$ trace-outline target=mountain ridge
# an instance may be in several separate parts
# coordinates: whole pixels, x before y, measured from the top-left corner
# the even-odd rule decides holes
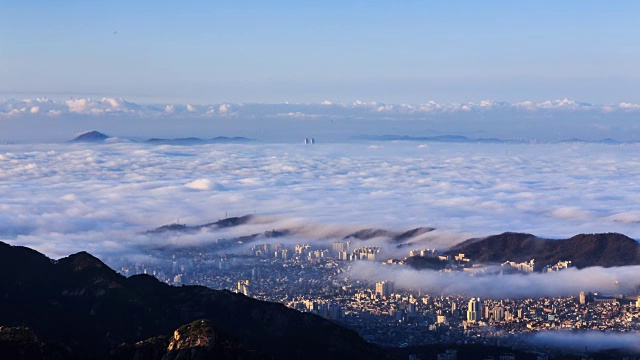
[[[121,343],[131,343],[170,333],[181,326],[199,319],[205,319],[241,344],[244,349],[261,353],[275,358],[290,359],[302,357],[309,359],[324,359],[347,353],[352,359],[384,359],[388,357],[383,350],[366,342],[354,332],[313,314],[297,312],[281,304],[264,302],[224,290],[220,291],[200,286],[175,287],[162,283],[150,276],[140,275],[127,278],[115,272],[98,259],[84,251],[56,261],[27,248],[0,243],[0,323],[4,326],[27,326],[36,334],[52,343],[64,345],[85,358],[103,358]]]
[[[573,266],[580,268],[595,266],[610,267],[632,265],[640,265],[640,243],[622,234],[614,233],[581,234],[575,235],[567,239],[546,239],[537,237],[531,234],[506,232],[501,234],[491,236],[481,239],[470,239],[451,248],[446,254],[451,255],[462,253],[476,261],[497,263],[507,261],[527,261],[535,258],[537,268],[555,264],[559,261],[571,261]]]

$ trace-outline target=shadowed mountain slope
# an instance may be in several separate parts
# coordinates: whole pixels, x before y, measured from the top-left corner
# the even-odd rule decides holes
[[[610,267],[632,265],[640,265],[640,243],[624,235],[616,233],[586,234],[580,234],[567,239],[559,240],[543,239],[530,234],[509,232],[480,239],[471,239],[454,246],[447,254],[463,253],[474,260],[484,262],[525,261],[535,259],[537,268],[555,264],[559,261],[570,260],[575,267],[580,268],[595,266]]]
[[[264,302],[226,291],[219,291],[199,286],[171,287],[148,275],[138,275],[126,278],[118,274],[95,257],[83,252],[55,261],[31,249],[12,246],[0,242],[0,326],[27,326],[36,334],[52,343],[63,344],[77,354],[81,354],[87,358],[103,358],[122,343],[133,343],[158,336],[170,334],[177,328],[198,319],[208,320],[216,328],[238,341],[242,349],[280,359],[325,359],[339,356],[352,359],[383,359],[387,356],[382,350],[364,341],[354,332],[314,315],[295,311],[280,304]]]

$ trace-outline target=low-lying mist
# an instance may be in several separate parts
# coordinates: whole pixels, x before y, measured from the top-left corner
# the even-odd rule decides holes
[[[591,267],[579,270],[575,268],[549,273],[525,273],[504,274],[494,267],[485,272],[481,271],[471,272],[440,272],[429,270],[415,270],[405,266],[392,265],[363,261],[354,263],[347,275],[354,279],[370,281],[393,281],[396,288],[420,290],[424,292],[439,295],[464,295],[472,297],[491,298],[527,298],[577,296],[581,291],[597,291],[607,294],[624,294],[635,293],[640,290],[640,266],[632,266],[608,268],[596,267]]]
[[[583,331],[579,332],[571,331],[541,331],[530,335],[522,335],[522,339],[536,346],[545,346],[578,352],[594,352],[612,349],[618,349],[635,353],[640,353],[640,333],[611,333],[599,331]]]
[[[177,242],[177,235],[149,236],[140,234],[159,226],[176,222],[192,225],[210,223],[227,216],[258,215],[251,223],[237,229],[233,228],[180,236],[179,243],[195,246],[218,239],[272,230],[290,229],[292,242],[333,241],[361,229],[376,228],[399,232],[419,227],[431,227],[437,230],[421,234],[408,248],[396,249],[383,239],[372,239],[370,243],[383,246],[387,257],[406,257],[411,247],[445,248],[466,239],[508,231],[527,232],[543,237],[560,238],[586,232],[620,232],[635,238],[640,237],[640,213],[635,205],[640,201],[640,159],[634,146],[577,145],[433,144],[426,146],[410,142],[384,142],[377,143],[321,144],[310,146],[295,144],[204,145],[198,146],[153,146],[133,143],[0,145],[0,241],[33,247],[53,257],[61,257],[84,249],[95,254],[114,256],[135,253],[141,246]]]

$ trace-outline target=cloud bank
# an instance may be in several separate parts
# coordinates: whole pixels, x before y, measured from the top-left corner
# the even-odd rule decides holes
[[[610,333],[598,331],[586,331],[582,332],[564,331],[543,331],[530,335],[523,335],[522,338],[528,342],[536,346],[548,346],[561,349],[569,349],[581,353],[586,349],[587,351],[594,352],[611,349],[621,349],[637,353],[640,353],[640,333]]]
[[[640,104],[624,102],[612,104],[592,104],[566,99],[537,102],[525,101],[512,103],[487,100],[479,102],[455,103],[444,103],[429,101],[419,104],[389,104],[361,101],[350,103],[284,103],[150,104],[136,103],[120,98],[104,98],[98,99],[84,98],[61,100],[44,98],[28,99],[0,99],[0,141],[7,142],[67,141],[73,133],[85,130],[97,130],[119,137],[135,137],[244,136],[271,142],[297,142],[306,137],[313,137],[322,142],[341,142],[360,135],[401,135],[428,136],[454,134],[477,138],[513,138],[546,141],[555,141],[578,137],[594,140],[613,137],[623,141],[640,140],[640,128],[637,123],[637,117],[640,112]],[[43,134],[33,129],[46,129],[50,130]]]
[[[386,104],[373,101],[369,102],[359,100],[352,103],[333,103],[325,100],[319,104],[297,103],[263,104],[264,103],[234,104],[225,103],[219,104],[139,104],[120,98],[105,97],[100,99],[85,98],[71,99],[62,101],[46,98],[24,99],[0,99],[0,116],[13,116],[42,114],[50,116],[58,116],[66,114],[100,115],[111,114],[134,114],[142,116],[189,114],[197,116],[260,115],[274,117],[307,118],[330,116],[338,117],[359,115],[363,116],[379,114],[390,115],[442,114],[464,112],[489,113],[512,112],[535,112],[572,111],[605,113],[618,112],[633,112],[640,111],[640,104],[623,102],[615,104],[593,104],[566,99],[537,102],[525,101],[512,103],[489,100],[478,102],[466,102],[440,103],[432,100],[421,104]]]
[[[417,289],[439,295],[464,295],[472,297],[491,298],[497,299],[504,298],[532,298],[543,297],[576,296],[582,291],[599,291],[607,294],[628,293],[635,293],[640,287],[640,280],[638,276],[640,272],[640,266],[609,268],[594,267],[578,270],[574,268],[552,273],[508,274],[500,274],[498,269],[489,273],[473,272],[457,272],[445,273],[434,271],[418,271],[404,266],[388,265],[371,262],[356,262],[348,274],[356,279],[371,281],[382,281],[389,280],[393,281],[396,287],[407,289]]]
[[[239,234],[285,228],[295,229],[298,241],[332,241],[364,228],[381,228],[400,232],[422,226],[439,229],[423,235],[407,248],[395,249],[384,244],[384,239],[377,239],[390,257],[407,256],[410,248],[445,247],[466,239],[509,231],[526,232],[545,237],[565,238],[578,233],[619,232],[639,239],[640,165],[636,146],[610,146],[594,144],[522,145],[494,144],[430,144],[427,148],[415,143],[361,143],[304,145],[300,144],[219,144],[192,146],[149,145],[123,142],[99,145],[87,144],[32,144],[0,145],[0,240],[34,247],[56,258],[83,249],[104,257],[136,252],[140,245],[156,241],[137,234],[170,223],[205,224],[229,216],[257,214],[261,220]],[[183,234],[181,242],[206,243],[228,234]]]

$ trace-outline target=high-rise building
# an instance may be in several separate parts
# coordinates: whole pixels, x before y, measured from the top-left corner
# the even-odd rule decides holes
[[[484,307],[483,306],[482,313],[482,318],[485,319],[489,319],[490,315],[490,310],[488,306]]]
[[[378,296],[383,297],[387,297],[391,295],[391,294],[394,290],[393,282],[389,281],[381,281],[383,282],[378,282],[376,283],[376,287],[375,294]]]
[[[237,284],[237,293],[240,293],[246,295],[244,296],[249,296],[249,280],[239,280]]]
[[[594,301],[594,294],[590,292],[586,293],[587,292],[582,291],[579,296],[579,301],[581,305],[583,305]]]
[[[476,322],[480,320],[482,315],[482,303],[480,299],[481,298],[473,298],[469,301],[468,305],[467,316],[467,321],[470,322]]]
[[[492,312],[494,321],[500,321],[504,320],[505,316],[504,308],[500,306],[499,306],[492,308]]]
[[[580,291],[579,298],[579,303],[582,305],[586,304],[586,295],[584,291],[582,291],[581,293]]]

